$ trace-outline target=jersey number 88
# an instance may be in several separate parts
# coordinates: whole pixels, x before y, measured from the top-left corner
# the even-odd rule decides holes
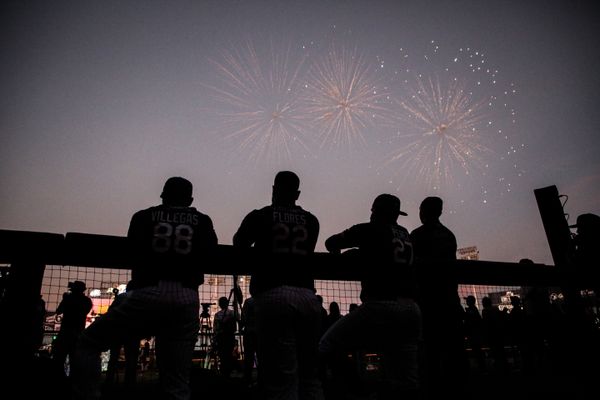
[[[154,233],[152,243],[153,250],[158,253],[165,253],[172,249],[177,254],[185,255],[190,253],[192,249],[193,228],[186,224],[181,224],[174,227],[168,223],[160,222],[154,226]]]

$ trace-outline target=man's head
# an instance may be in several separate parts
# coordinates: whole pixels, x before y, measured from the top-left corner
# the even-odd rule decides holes
[[[227,297],[222,296],[222,297],[219,298],[218,303],[220,308],[223,309],[227,309],[229,305],[229,301]]]
[[[193,202],[192,191],[192,186],[191,182],[184,178],[180,177],[171,177],[166,182],[160,197],[163,199],[163,204],[174,206],[188,206]]]
[[[82,293],[86,290],[86,286],[85,282],[77,280],[76,281],[70,282],[68,284],[69,289],[70,288],[72,293]]]
[[[492,306],[492,302],[490,297],[486,296],[482,298],[482,305],[484,308],[488,308]]]
[[[571,227],[576,227],[578,235],[587,237],[598,236],[600,232],[600,216],[590,213],[586,213],[578,216],[576,221],[576,225],[572,225]]]
[[[476,298],[472,295],[470,295],[465,298],[467,306],[475,306],[476,304]]]
[[[288,171],[281,171],[276,174],[273,185],[272,200],[273,204],[278,205],[294,205],[300,194],[299,187],[300,181],[298,176],[294,172]]]
[[[375,198],[371,210],[371,221],[376,222],[395,223],[399,215],[407,216],[407,214],[400,210],[401,203],[398,197],[390,194],[381,194]]]
[[[433,196],[424,199],[420,205],[419,214],[420,219],[422,223],[433,221],[437,221],[442,213],[443,206],[443,202],[441,198]]]

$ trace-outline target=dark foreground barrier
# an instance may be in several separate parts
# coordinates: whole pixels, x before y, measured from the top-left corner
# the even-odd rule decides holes
[[[40,293],[46,265],[125,270],[132,268],[128,254],[126,238],[122,237],[81,233],[62,234],[0,230],[0,263],[11,265],[1,269],[8,273],[3,280],[0,316],[4,326],[0,331],[0,344],[11,344],[1,346],[3,366],[20,365],[24,360],[31,360],[33,338],[31,332],[31,321]],[[592,268],[579,268],[577,275],[567,268],[541,264],[528,264],[470,260],[459,260],[443,267],[453,272],[460,283],[472,285],[546,286],[561,287],[592,287],[590,282],[595,282],[597,274]],[[311,257],[301,266],[303,273],[307,273],[320,280],[359,281],[364,274],[373,273],[373,266],[366,266],[349,256],[318,253]],[[230,275],[251,275],[256,268],[265,268],[265,263],[251,250],[238,250],[229,245],[219,245],[217,251],[201,265],[206,274]],[[584,347],[577,346],[579,357],[564,359],[581,362],[589,348],[586,339]],[[577,327],[566,324],[574,329],[564,341],[575,344],[578,337]],[[432,266],[420,265],[421,272]],[[565,371],[569,371],[569,367],[565,365]]]

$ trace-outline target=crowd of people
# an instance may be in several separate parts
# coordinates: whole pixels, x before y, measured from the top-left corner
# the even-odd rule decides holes
[[[293,171],[280,171],[274,178],[271,203],[251,211],[245,216],[233,238],[234,249],[251,249],[261,260],[261,267],[253,270],[250,287],[251,296],[244,304],[240,326],[245,349],[244,377],[251,384],[254,365],[258,370],[258,389],[263,399],[300,399],[341,398],[355,390],[354,384],[365,383],[382,398],[398,396],[405,398],[437,398],[441,395],[460,394],[469,367],[465,347],[465,336],[480,368],[486,368],[481,354],[483,325],[491,332],[498,332],[503,319],[485,298],[481,315],[471,297],[463,309],[458,293],[458,282],[448,266],[456,260],[457,241],[452,231],[440,222],[444,203],[440,197],[425,197],[419,208],[421,226],[410,232],[397,221],[406,214],[397,195],[381,194],[372,201],[370,221],[351,226],[325,240],[327,250],[362,266],[360,304],[352,305],[352,311],[342,315],[338,302],[331,302],[327,313],[315,288],[314,279],[304,266],[314,252],[320,229],[318,217],[297,204],[300,194],[300,179]],[[81,297],[86,286],[78,280],[59,308],[64,314],[65,333],[58,336],[55,358],[60,363],[69,353],[73,394],[75,399],[95,399],[101,396],[100,353],[151,336],[155,338],[157,362],[162,390],[167,399],[190,399],[190,374],[193,353],[200,326],[198,288],[204,282],[203,267],[217,249],[217,238],[211,218],[192,207],[192,184],[186,179],[174,176],[166,181],[161,196],[162,204],[134,213],[127,234],[132,261],[132,290],[128,290],[101,316],[84,330],[80,318],[69,322],[67,306],[84,318],[92,304]],[[215,316],[215,342],[226,376],[233,369],[229,358],[235,347],[236,322],[226,297],[219,300],[220,311]],[[485,338],[499,369],[505,368],[504,345],[489,334]],[[378,354],[377,375],[356,367],[366,352]],[[516,298],[512,309],[521,310]],[[517,312],[510,320],[516,324]],[[348,366],[349,354],[354,363]]]

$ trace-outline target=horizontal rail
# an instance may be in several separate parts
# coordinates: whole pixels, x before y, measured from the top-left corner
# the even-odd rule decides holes
[[[127,248],[127,241],[125,237],[72,232],[64,234],[6,230],[0,230],[0,242],[3,246],[0,250],[0,263],[31,262],[49,265],[66,265],[105,268],[131,269]],[[453,269],[458,282],[465,284],[522,285],[559,285],[567,279],[573,279],[572,275],[561,269],[551,265],[541,264],[528,264],[473,260],[458,260],[442,267]],[[302,266],[303,273],[309,273],[316,279],[339,280],[360,280],[372,267],[361,264],[358,260],[348,256],[325,253],[317,253],[307,259]],[[249,275],[258,268],[265,268],[265,262],[252,249],[246,250],[237,249],[230,245],[219,245],[217,250],[202,267],[205,273],[233,275]],[[433,275],[440,265],[421,265],[421,271],[431,270]],[[590,277],[580,276],[576,280],[585,282]]]

